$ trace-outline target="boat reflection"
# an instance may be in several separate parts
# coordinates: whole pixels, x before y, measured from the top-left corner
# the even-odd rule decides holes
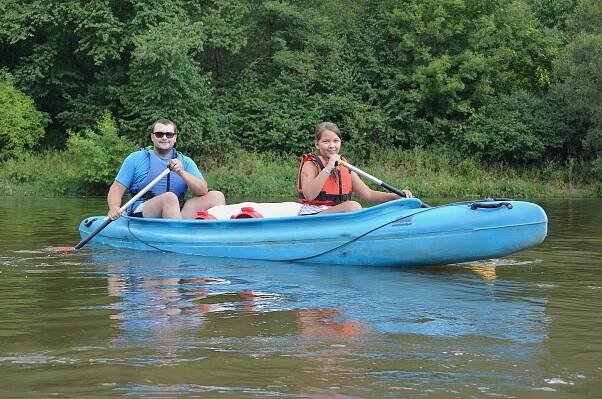
[[[496,277],[495,267],[487,263],[416,269],[402,269],[334,266],[330,267],[248,261],[243,263],[170,254],[154,255],[150,265],[148,257],[129,251],[127,257],[107,251],[106,256],[94,255],[101,273],[106,273],[109,295],[113,301],[110,318],[118,323],[119,333],[114,342],[122,345],[159,345],[163,348],[180,348],[214,337],[285,336],[312,337],[342,340],[356,340],[376,334],[416,335],[430,337],[451,337],[478,336],[491,339],[511,340],[517,343],[537,343],[546,338],[548,319],[545,313],[546,298],[539,296],[537,288]]]
[[[289,326],[296,324],[295,329],[300,336],[349,339],[356,338],[368,329],[361,321],[336,320],[342,316],[340,312],[334,309],[308,308],[293,310],[265,309],[272,306],[272,302],[280,300],[277,295],[247,290],[232,292],[218,285],[229,285],[231,281],[208,278],[171,278],[155,279],[143,277],[131,278],[112,273],[107,278],[109,296],[121,299],[111,307],[115,312],[110,314],[109,319],[119,321],[119,329],[126,334],[121,334],[114,340],[115,344],[131,346],[153,346],[158,344],[164,351],[171,352],[194,344],[195,336],[209,320],[212,325],[206,329],[215,332],[222,318],[227,319],[222,324],[227,332],[219,334],[233,336],[240,335],[235,332],[246,331],[245,335],[249,335],[248,327],[255,323],[248,318],[260,319],[265,311],[278,316],[278,326]],[[249,320],[240,326],[230,326],[231,321]]]

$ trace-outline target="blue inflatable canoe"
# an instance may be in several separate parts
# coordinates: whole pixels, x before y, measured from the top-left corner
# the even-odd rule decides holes
[[[540,244],[547,235],[547,216],[542,208],[533,203],[507,200],[488,200],[456,203],[424,208],[418,198],[396,200],[351,213],[307,216],[295,216],[226,220],[176,220],[123,217],[111,223],[90,241],[90,245],[101,245],[119,248],[227,258],[275,261],[294,261],[318,264],[378,265],[383,266],[436,265],[502,257]],[[82,220],[79,229],[83,239],[104,222],[105,216],[96,216]]]

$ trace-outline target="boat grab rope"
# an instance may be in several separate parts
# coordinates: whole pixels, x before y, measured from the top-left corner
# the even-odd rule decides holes
[[[428,208],[423,208],[417,212],[399,217],[391,221],[388,221],[365,232],[335,247],[327,250],[320,253],[305,257],[300,258],[288,259],[282,261],[301,261],[318,257],[340,249],[341,248],[356,241],[377,230],[389,224],[397,222],[403,219],[413,217],[414,215],[435,209],[440,207],[432,207]]]
[[[337,250],[360,239],[373,232],[385,226],[416,215],[422,213],[436,209],[450,206],[467,205],[474,210],[480,207],[483,208],[498,208],[505,205],[508,209],[512,209],[512,204],[508,202],[490,203],[507,199],[506,198],[500,199],[487,198],[480,201],[464,201],[445,204],[433,207],[423,208],[415,212],[384,223],[365,232],[343,243],[338,246],[325,251],[321,253],[301,258],[282,260],[283,261],[301,261],[318,257]]]
[[[157,247],[153,245],[152,245],[136,236],[130,227],[130,220],[128,219],[127,225],[128,231],[131,235],[133,237],[139,242],[149,247],[164,253],[174,253],[174,251],[168,251]]]

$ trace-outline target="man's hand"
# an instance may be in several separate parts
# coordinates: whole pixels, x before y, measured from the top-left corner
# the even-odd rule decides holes
[[[127,188],[119,182],[115,181],[111,186],[108,193],[107,198],[108,205],[109,209],[107,216],[113,220],[116,220],[124,214],[120,210],[122,198]]]
[[[169,160],[168,166],[172,171],[181,176],[184,172],[184,169],[181,160],[177,158],[176,158]]]
[[[110,219],[115,220],[122,216],[123,214],[120,210],[120,208],[118,207],[113,207],[109,209],[108,216]]]

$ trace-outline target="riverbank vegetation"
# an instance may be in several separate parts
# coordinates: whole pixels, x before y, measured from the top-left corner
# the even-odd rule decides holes
[[[454,159],[444,155],[445,151],[415,149],[401,152],[385,151],[378,160],[370,160],[355,165],[397,188],[411,188],[416,195],[426,198],[444,197],[451,198],[503,197],[522,198],[563,197],[602,197],[602,186],[583,182],[580,178],[571,182],[568,166],[551,163],[542,167],[511,168],[504,164],[484,165],[472,159]],[[214,160],[212,169],[203,172],[211,187],[223,191],[229,199],[270,201],[275,200],[295,201],[295,189],[298,158],[292,155],[272,153],[254,153],[239,151],[219,160]],[[0,183],[4,188],[4,195],[78,196],[87,195],[105,195],[109,182],[89,182],[95,179],[78,164],[69,162],[65,155],[52,152],[40,157],[29,157],[16,161],[10,161],[0,173]]]
[[[238,198],[292,197],[299,154],[311,151],[313,126],[326,119],[336,122],[344,132],[344,151],[351,162],[395,186],[408,187],[422,197],[504,196],[519,197],[564,196],[602,196],[602,4],[597,0],[406,0],[260,1],[238,0],[173,1],[71,0],[60,2],[6,0],[0,6],[4,21],[0,28],[0,182],[8,193],[58,195],[104,194],[127,152],[148,145],[148,124],[164,116],[179,124],[178,148],[197,161],[212,187]]]
[[[474,197],[502,197],[525,198],[558,197],[602,197],[602,186],[590,183],[584,175],[576,172],[583,169],[585,165],[558,164],[551,162],[539,165],[511,166],[502,162],[487,163],[473,158],[467,158],[453,148],[430,148],[405,149],[383,148],[369,158],[351,155],[358,167],[398,188],[411,188],[416,195],[424,198],[445,197],[461,198]],[[0,182],[8,195],[35,195],[55,196],[104,195],[114,178],[115,168],[128,153],[139,147],[119,137],[113,119],[106,113],[96,127],[70,136],[67,141],[66,149],[61,151],[49,151],[40,156],[27,155],[6,161],[0,173]],[[298,156],[276,151],[253,152],[238,149],[216,157],[209,156],[198,160],[212,189],[222,190],[229,199],[269,201],[276,200],[296,201],[295,190]]]

